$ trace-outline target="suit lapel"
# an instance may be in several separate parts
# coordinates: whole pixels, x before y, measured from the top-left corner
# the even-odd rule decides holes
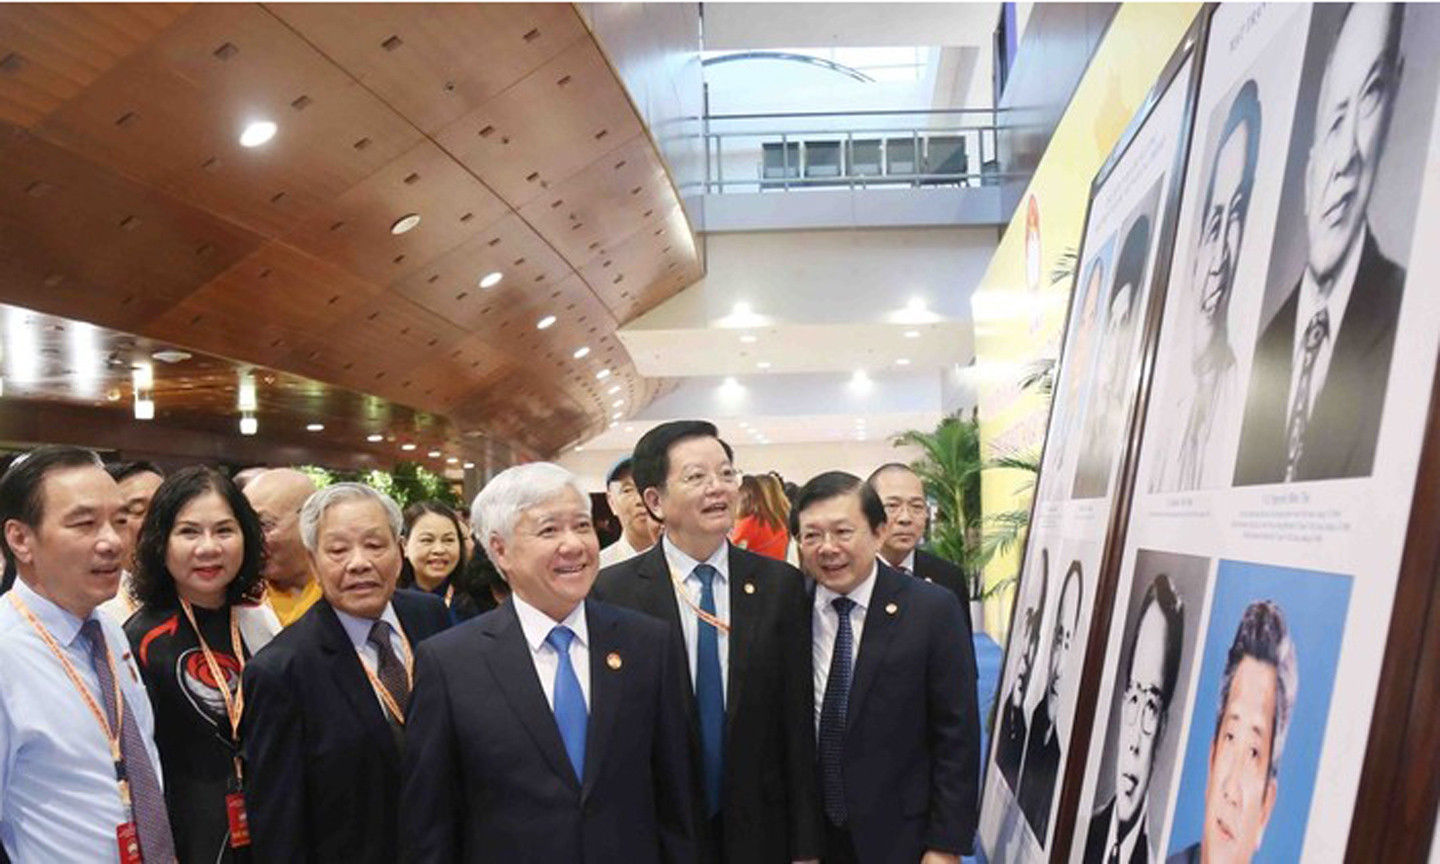
[[[644,611],[648,614],[666,621],[673,627],[680,628],[680,615],[675,591],[661,541],[643,555],[638,567],[637,574],[642,583]]]
[[[332,607],[323,599],[316,603],[314,611],[322,649],[330,665],[332,678],[351,705],[353,711],[374,740],[383,741],[394,759],[399,758],[395,735],[364,670],[362,660]]]
[[[508,703],[552,769],[578,793],[580,786],[568,757],[551,709],[536,674],[533,659],[513,604],[505,604],[493,618],[482,625],[481,638],[494,641],[493,650],[483,652],[491,671]]]
[[[884,664],[884,657],[891,638],[905,612],[901,598],[907,586],[903,574],[882,562],[878,566],[875,584],[866,613],[846,716],[846,728],[852,728],[861,711],[865,698]],[[893,603],[895,610],[893,615],[889,610]]]
[[[749,667],[749,658],[760,623],[763,598],[769,585],[754,576],[750,561],[732,545],[729,550],[729,564],[728,583],[730,602],[730,630],[728,638],[728,668],[726,696],[726,734],[727,748],[736,713],[735,706],[741,705]],[[745,590],[746,585],[753,585],[753,591]]]
[[[612,611],[586,600],[586,613],[589,638],[590,676],[590,709],[586,739],[586,751],[582,802],[589,797],[599,775],[607,745],[618,715],[624,689],[624,659],[617,619]],[[612,654],[621,662],[613,667],[609,659]]]

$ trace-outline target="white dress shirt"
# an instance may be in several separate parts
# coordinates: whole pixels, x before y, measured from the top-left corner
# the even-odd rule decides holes
[[[705,563],[715,568],[717,575],[712,582],[716,617],[727,624],[731,621],[728,582],[729,542],[724,540],[705,562],[699,562],[677,548],[669,538],[662,536],[661,545],[671,573],[680,580],[676,590],[680,620],[688,659],[692,690],[696,680],[699,618],[695,611],[700,605],[702,588],[699,578],[692,573],[699,564]],[[717,633],[717,643],[724,693],[723,698],[728,704],[728,635],[722,631]]]
[[[552,630],[561,625],[568,627],[574,634],[568,652],[571,664],[579,683],[588,713],[591,701],[588,628],[584,602],[579,603],[563,621],[557,622],[525,601],[517,594],[512,594],[511,599],[520,622],[535,670],[548,704],[554,711],[554,690],[556,673],[559,667],[559,654],[546,640]]]
[[[121,804],[108,740],[59,661],[8,597],[0,597],[0,842],[13,862],[119,862],[116,828],[130,819]],[[105,706],[86,640],[79,635],[83,621],[35,592],[19,578],[11,589],[55,639],[102,710]],[[163,783],[160,760],[153,741],[154,723],[152,707],[121,627],[108,615],[95,610],[90,617],[99,621],[112,657],[124,702],[129,706],[159,780]]]
[[[1324,387],[1337,338],[1341,329],[1358,270],[1360,256],[1367,241],[1368,230],[1357,237],[1327,294],[1322,294],[1321,289],[1308,267],[1304,271],[1300,287],[1292,352],[1293,358],[1291,380],[1285,407],[1287,420],[1292,409],[1303,366],[1305,335],[1311,320],[1323,308],[1328,311],[1329,325],[1328,336],[1318,349],[1312,372],[1306,416],[1312,415],[1317,396]]]
[[[814,598],[814,613],[812,617],[812,667],[814,691],[814,717],[817,736],[827,683],[839,626],[839,614],[831,603],[837,597],[846,596],[855,603],[849,615],[853,635],[851,659],[852,681],[854,665],[858,659],[867,611],[869,607],[878,569],[878,559],[868,576],[847,595],[840,595],[817,583]]]
[[[599,559],[599,565],[602,569],[609,566],[626,561],[640,554],[648,549],[637,549],[630,544],[623,532],[619,539],[601,551]]]
[[[365,666],[373,673],[378,673],[379,654],[377,650],[369,641],[369,636],[376,620],[354,616],[335,608],[335,612],[351,642],[357,650]],[[387,604],[379,619],[388,623],[391,627],[390,640],[392,650],[401,661],[413,660],[406,651],[401,637],[402,627],[391,603]],[[378,691],[375,696],[383,711],[387,711]]]

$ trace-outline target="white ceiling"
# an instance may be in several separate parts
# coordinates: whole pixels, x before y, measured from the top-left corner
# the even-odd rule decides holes
[[[969,3],[747,3],[713,2],[704,4],[704,40],[706,50],[774,49],[837,46],[987,46],[998,19],[1000,4],[991,2]]]
[[[768,416],[749,418],[713,418],[722,437],[734,446],[859,442],[884,442],[900,432],[912,429],[932,430],[941,418],[940,411],[922,411],[852,415],[821,414],[794,416]],[[628,452],[645,431],[668,420],[689,418],[674,417],[623,422],[575,449],[580,452],[591,450]]]

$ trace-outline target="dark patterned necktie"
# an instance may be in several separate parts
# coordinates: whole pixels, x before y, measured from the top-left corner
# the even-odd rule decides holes
[[[1294,480],[1300,459],[1303,453],[1305,435],[1311,410],[1310,397],[1314,368],[1320,349],[1328,339],[1330,326],[1327,310],[1322,307],[1311,320],[1306,329],[1304,336],[1302,364],[1287,426],[1287,458],[1284,481],[1289,482]]]
[[[850,614],[856,603],[847,597],[838,597],[831,601],[838,617],[838,626],[821,710],[818,737],[823,799],[826,816],[834,826],[844,826],[848,820],[842,765],[844,737],[852,673],[853,637]]]
[[[724,738],[725,717],[723,677],[719,658],[718,631],[713,625],[697,615],[697,646],[695,690],[702,748],[703,771],[709,817],[716,815],[721,807],[723,788]],[[717,616],[713,583],[718,572],[712,565],[700,564],[692,571],[701,584],[700,609],[709,615]]]
[[[393,649],[390,636],[393,629],[389,623],[383,620],[378,620],[372,625],[367,641],[376,649],[378,657],[376,674],[383,687],[387,690],[398,706],[404,711],[410,695],[410,688],[404,665]]]
[[[133,813],[140,841],[141,853],[147,864],[160,864],[174,861],[176,853],[164,798],[154,766],[145,747],[141,731],[128,701],[123,701],[121,748],[123,766],[130,788]],[[107,718],[113,730],[117,721],[117,712],[115,683],[107,656],[106,645],[100,622],[93,618],[84,622],[80,632],[88,644],[92,665],[95,670]]]

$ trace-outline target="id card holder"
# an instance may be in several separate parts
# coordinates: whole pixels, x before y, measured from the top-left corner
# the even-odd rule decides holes
[[[225,798],[230,837],[230,847],[235,848],[241,848],[251,845],[251,840],[248,825],[248,821],[243,793],[237,792],[230,792]]]
[[[137,825],[132,821],[117,826],[116,833],[120,864],[143,864]]]

